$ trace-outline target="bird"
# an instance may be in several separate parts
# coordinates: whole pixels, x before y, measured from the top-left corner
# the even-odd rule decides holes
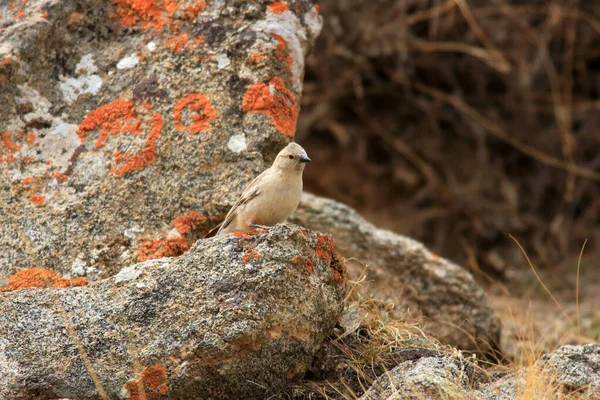
[[[253,180],[246,188],[228,213],[225,219],[219,227],[216,235],[238,232],[247,233],[259,228],[266,228],[285,221],[296,209],[300,201],[303,188],[302,176],[306,163],[311,162],[305,150],[297,143],[291,142],[278,153],[272,165]]]

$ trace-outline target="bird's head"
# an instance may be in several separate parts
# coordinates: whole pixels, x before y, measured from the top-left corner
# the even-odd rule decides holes
[[[281,170],[292,170],[296,171],[301,172],[303,171],[306,163],[311,162],[311,159],[307,155],[306,151],[302,147],[296,143],[292,142],[293,143],[288,144],[284,149],[280,151],[275,160],[273,165],[277,168]]]

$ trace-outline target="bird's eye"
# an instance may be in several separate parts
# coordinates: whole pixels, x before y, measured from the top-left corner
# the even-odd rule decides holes
[[[288,158],[292,160],[294,159],[294,156],[293,155],[289,155]]]

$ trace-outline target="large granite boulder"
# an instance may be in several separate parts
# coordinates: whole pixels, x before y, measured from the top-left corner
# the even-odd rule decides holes
[[[397,317],[424,317],[423,326],[438,339],[460,348],[486,353],[498,351],[500,332],[500,323],[489,303],[481,286],[477,284],[470,273],[461,267],[432,253],[421,242],[378,228],[366,221],[351,208],[338,202],[304,193],[302,201],[292,220],[297,223],[310,229],[329,232],[335,236],[340,253],[348,259],[347,264],[352,278],[357,279],[366,267],[368,285],[364,285],[373,296],[394,303]]]
[[[162,256],[182,254],[213,222],[210,217],[223,215],[242,190],[294,135],[303,80],[304,60],[321,28],[321,18],[310,0],[297,0],[292,2],[211,0],[31,0],[0,3],[0,280],[22,268],[39,267],[95,279],[110,276],[131,263]]]
[[[141,390],[147,392],[146,398],[191,399],[224,399],[267,398],[269,393],[280,390],[296,378],[301,378],[324,341],[331,333],[342,311],[345,292],[345,270],[329,236],[288,225],[278,225],[267,232],[251,235],[225,235],[198,241],[184,256],[146,261],[123,269],[116,275],[85,286],[60,289],[26,289],[0,293],[2,320],[0,327],[0,398],[4,400],[65,398],[80,399],[98,399],[101,386],[109,399],[140,399]]]

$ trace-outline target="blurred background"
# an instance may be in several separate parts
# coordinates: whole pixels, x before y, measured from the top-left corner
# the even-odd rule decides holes
[[[518,296],[543,294],[517,242],[521,245],[545,283],[561,302],[575,302],[576,270],[582,246],[587,238],[580,275],[582,299],[598,307],[600,280],[597,263],[600,252],[600,74],[600,3],[591,1],[444,0],[321,0],[319,4],[325,25],[308,65],[297,137],[317,164],[327,168],[306,168],[305,190],[346,202],[377,225],[421,240],[432,250],[469,268],[481,282],[486,283],[491,294]],[[600,337],[600,317],[591,310],[587,323],[593,335]],[[541,314],[555,310],[554,303]]]

